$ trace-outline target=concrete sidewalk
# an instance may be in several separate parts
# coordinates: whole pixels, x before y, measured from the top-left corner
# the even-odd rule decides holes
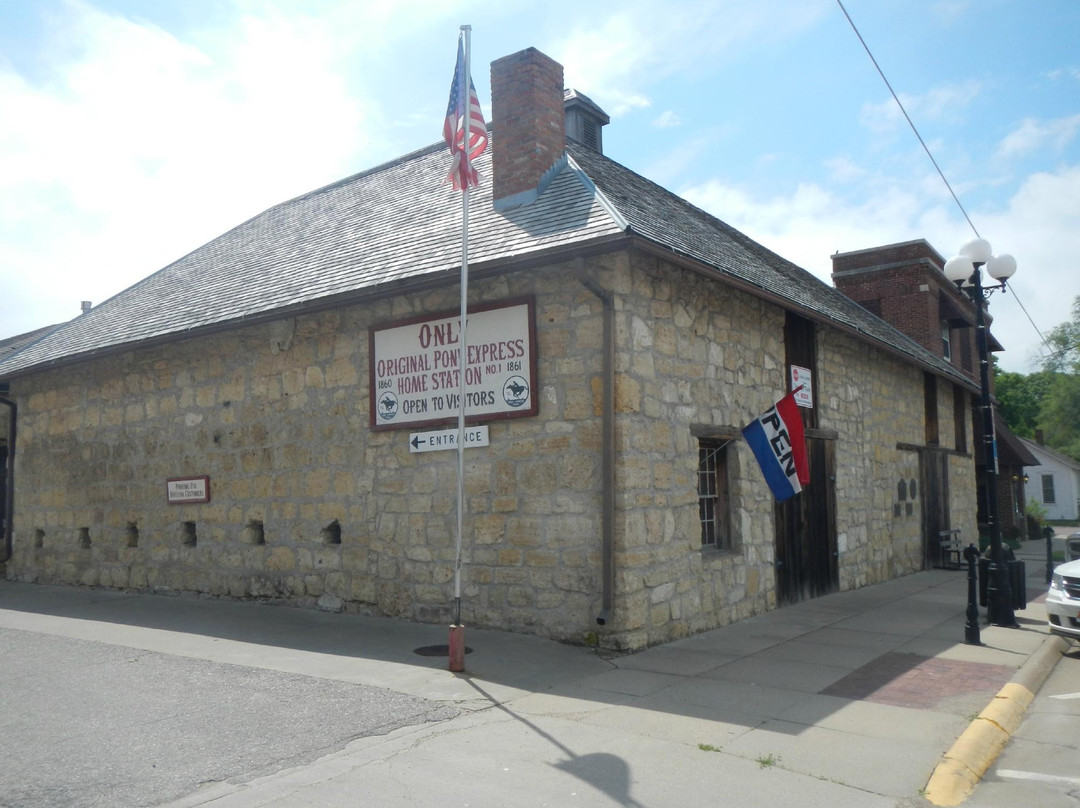
[[[415,651],[448,642],[445,627],[234,602],[0,583],[0,626],[202,659],[377,686],[458,707],[457,717],[360,739],[314,762],[261,777],[212,783],[171,804],[171,808],[235,808],[355,805],[398,806],[454,805],[715,806],[718,800],[733,806],[908,806],[957,804],[974,779],[964,773],[989,765],[1001,744],[982,725],[1008,737],[997,719],[974,718],[992,705],[1023,717],[1023,692],[1035,692],[1060,656],[1065,643],[1049,636],[1038,597],[1045,591],[1043,549],[1033,542],[1017,555],[1027,561],[1029,608],[1017,613],[1019,629],[982,626],[980,647],[963,644],[967,588],[965,572],[933,570],[857,591],[826,596],[638,654],[607,658],[595,651],[507,633],[466,629],[466,675],[447,673],[445,657],[422,656]],[[981,738],[957,750],[956,739],[974,733]],[[926,787],[944,757],[944,773]]]

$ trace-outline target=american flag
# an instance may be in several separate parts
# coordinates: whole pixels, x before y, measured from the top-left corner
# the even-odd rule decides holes
[[[452,183],[455,190],[463,190],[470,186],[479,186],[479,176],[472,164],[473,160],[485,150],[488,142],[486,126],[474,85],[466,70],[462,40],[459,36],[457,60],[444,125],[444,137],[453,158],[451,167],[446,179]],[[466,81],[468,85],[469,111],[469,148],[465,148],[464,99]]]

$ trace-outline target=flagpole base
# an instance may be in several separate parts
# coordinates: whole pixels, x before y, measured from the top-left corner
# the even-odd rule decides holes
[[[465,654],[464,625],[451,625],[449,628],[449,672],[463,672],[465,669],[464,660]]]

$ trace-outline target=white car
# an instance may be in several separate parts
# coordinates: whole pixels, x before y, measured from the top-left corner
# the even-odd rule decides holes
[[[1074,560],[1060,565],[1054,569],[1049,590],[1045,601],[1049,630],[1053,633],[1080,640],[1080,560]]]

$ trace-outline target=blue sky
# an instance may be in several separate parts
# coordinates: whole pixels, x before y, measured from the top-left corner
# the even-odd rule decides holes
[[[831,254],[924,237],[947,258],[974,235],[883,83],[836,0],[737,0],[628,2],[409,2],[350,0],[4,0],[0,10],[0,337],[77,316],[81,299],[98,303],[271,205],[440,140],[459,24],[471,24],[473,77],[486,114],[490,109],[488,66],[492,60],[532,45],[565,65],[566,84],[587,94],[612,116],[603,138],[607,155],[683,196],[827,281]],[[1080,286],[1080,3],[1074,0],[843,0],[850,14],[982,236],[1019,262],[1010,293],[993,296],[994,333],[1007,349],[999,358],[1006,369],[1027,372],[1037,366],[1039,335],[1068,318]]]

